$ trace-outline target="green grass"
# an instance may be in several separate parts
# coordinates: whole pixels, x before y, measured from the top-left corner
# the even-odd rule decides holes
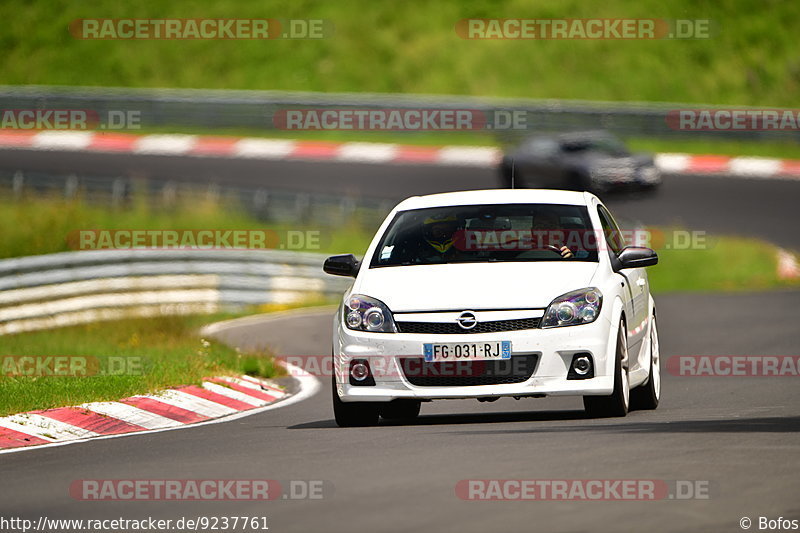
[[[775,0],[677,0],[673,2],[608,0],[601,4],[571,0],[556,3],[504,0],[374,2],[369,0],[339,2],[227,0],[172,3],[158,1],[81,3],[64,0],[44,0],[34,3],[15,0],[0,4],[0,18],[14,23],[4,25],[0,35],[3,58],[2,83],[148,87],[177,87],[454,94],[623,101],[662,101],[775,106],[795,106],[800,85],[800,59],[797,54],[795,30],[800,20],[800,3]],[[333,37],[319,40],[135,40],[77,40],[68,33],[69,22],[79,18],[322,18],[336,26]],[[709,40],[463,40],[454,33],[457,20],[470,17],[547,18],[629,18],[712,19],[717,31]]]
[[[776,141],[750,141],[722,140],[720,135],[713,139],[704,138],[698,139],[669,139],[647,138],[632,138],[626,139],[627,146],[633,151],[643,151],[655,153],[663,153],[672,152],[677,153],[723,155],[734,156],[750,156],[789,159],[800,159],[800,144],[788,140],[784,142]]]
[[[87,204],[80,199],[68,200],[52,197],[28,197],[16,200],[7,195],[0,198],[0,227],[14,229],[0,232],[0,258],[16,257],[73,250],[70,243],[77,231],[97,229],[106,230],[124,229],[145,230],[272,230],[282,243],[286,243],[286,231],[317,231],[319,239],[319,246],[310,246],[305,241],[302,250],[329,253],[336,253],[343,250],[361,250],[360,246],[372,237],[372,228],[364,228],[355,216],[353,222],[336,228],[323,227],[318,224],[298,225],[270,223],[254,219],[238,206],[221,201],[207,200],[187,201],[169,206],[151,206],[141,200],[135,200],[131,207],[115,209],[103,205]],[[267,239],[267,245],[280,246],[277,240]]]
[[[0,376],[0,416],[36,409],[43,409],[94,401],[115,400],[132,395],[152,392],[171,386],[200,383],[204,377],[245,373],[265,377],[275,376],[279,372],[270,354],[265,352],[241,353],[219,342],[201,339],[197,330],[204,324],[241,315],[235,314],[198,315],[117,320],[70,327],[0,336],[0,356],[7,366],[7,356],[77,356],[98,357],[102,362],[113,356],[117,362],[126,361],[119,372],[82,377],[52,376],[7,376],[12,367],[4,366],[4,371]],[[106,363],[101,363],[101,368],[106,368]]]
[[[726,236],[708,238],[708,247],[701,249],[658,249],[659,264],[647,270],[653,294],[681,291],[694,292],[749,291],[791,287],[795,288],[800,287],[800,280],[780,280],[777,276],[777,249],[774,245],[755,239]]]

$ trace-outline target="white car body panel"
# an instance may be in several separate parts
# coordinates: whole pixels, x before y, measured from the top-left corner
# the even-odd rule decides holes
[[[369,267],[381,237],[398,212],[429,207],[490,204],[562,204],[586,206],[594,228],[602,227],[597,211],[600,201],[590,193],[532,189],[472,191],[416,197],[403,201],[387,216],[365,254],[362,266],[351,289],[345,295],[344,303],[351,294],[362,294],[382,301],[394,315],[395,321],[451,322],[464,311],[473,311],[479,321],[540,317],[553,299],[567,292],[588,287],[598,287],[604,298],[598,318],[593,323],[571,326],[461,335],[406,333],[381,333],[352,330],[343,323],[342,306],[334,319],[333,351],[337,393],[343,402],[364,401],[385,402],[401,398],[422,399],[557,395],[610,395],[614,387],[614,368],[617,333],[621,315],[625,316],[629,354],[627,364],[631,388],[643,384],[648,380],[649,343],[642,342],[649,334],[654,305],[644,268],[625,269],[614,273],[608,251],[600,250],[597,262],[576,261],[502,262]],[[453,386],[414,386],[398,367],[398,357],[421,357],[424,343],[500,341],[512,341],[512,355],[538,354],[534,373],[525,382],[508,384]],[[349,381],[349,361],[354,358],[365,358],[386,371],[375,377],[375,386],[352,385]],[[580,380],[567,380],[573,354],[588,351],[594,360],[595,378]]]
[[[354,284],[353,292],[368,295],[382,301],[394,312],[451,309],[507,309],[546,308],[553,299],[575,288],[577,283],[584,287],[588,287],[598,267],[598,263],[580,262],[539,262],[532,268],[533,263],[519,262],[499,263],[472,263],[421,265],[408,267],[385,267],[370,269],[369,274]],[[396,287],[414,287],[408,291],[398,291]]]

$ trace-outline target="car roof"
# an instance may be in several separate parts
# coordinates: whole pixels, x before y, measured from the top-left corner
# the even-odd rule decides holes
[[[595,196],[590,193],[550,189],[489,189],[444,193],[411,197],[403,201],[396,207],[397,211],[445,206],[496,204],[540,204],[589,205],[591,200]]]
[[[561,141],[571,141],[584,140],[616,138],[611,132],[604,130],[590,130],[588,131],[577,131],[562,133],[556,136],[557,139]]]
[[[559,142],[566,141],[591,140],[596,139],[618,139],[614,134],[606,130],[582,130],[580,131],[554,132],[550,133],[534,135],[525,138],[522,143],[543,140],[550,140]]]

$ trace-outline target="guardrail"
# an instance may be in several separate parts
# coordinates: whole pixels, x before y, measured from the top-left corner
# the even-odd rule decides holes
[[[144,89],[44,86],[0,86],[0,109],[88,109],[102,115],[110,111],[136,111],[144,128],[177,127],[216,129],[225,128],[245,128],[255,130],[275,130],[273,118],[280,110],[309,107],[314,108],[404,109],[414,108],[459,109],[481,110],[492,116],[498,112],[516,110],[526,113],[527,131],[509,130],[495,130],[494,134],[512,140],[531,131],[558,131],[602,128],[624,136],[647,136],[696,138],[721,134],[712,132],[674,130],[667,125],[666,117],[669,110],[702,108],[723,109],[719,106],[672,103],[605,102],[554,100],[484,98],[457,96],[350,93],[330,93],[175,89]],[[749,131],[735,130],[722,133],[728,139],[798,139],[800,133],[781,131]]]
[[[122,175],[89,175],[72,172],[8,171],[0,169],[0,195],[6,194],[10,197],[21,198],[28,194],[73,198],[78,197],[89,203],[122,208],[134,202],[137,197],[146,199],[149,205],[169,208],[177,203],[207,200],[233,205],[234,209],[246,211],[259,220],[295,224],[318,224],[330,226],[359,222],[369,227],[378,226],[397,201],[378,198],[275,189],[240,187],[212,182],[207,184],[151,179],[137,179]]]
[[[231,250],[112,250],[69,252],[0,260],[0,335],[133,316],[156,316],[170,314],[207,313],[230,307],[306,301],[313,298],[333,298],[345,292],[351,280],[327,275],[321,270],[325,255],[309,253],[266,250]]]

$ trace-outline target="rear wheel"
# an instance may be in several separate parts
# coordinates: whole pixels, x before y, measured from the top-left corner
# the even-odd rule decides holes
[[[341,427],[361,427],[375,425],[378,423],[378,404],[371,402],[343,402],[339,396],[337,390],[335,377],[332,377],[332,391],[333,407],[336,423]]]
[[[631,393],[631,409],[649,410],[656,409],[659,404],[661,384],[660,367],[660,354],[655,314],[652,319],[652,324],[650,334],[650,369],[647,383],[634,389]]]
[[[413,420],[419,415],[421,404],[421,402],[416,400],[394,400],[382,405],[379,409],[379,413],[382,418],[389,420]]]
[[[625,322],[621,320],[619,326],[615,362],[614,385],[613,393],[609,396],[584,396],[583,401],[585,409],[588,415],[595,418],[616,417],[623,417],[627,415],[630,403],[630,391],[627,365],[628,361],[628,355]]]

